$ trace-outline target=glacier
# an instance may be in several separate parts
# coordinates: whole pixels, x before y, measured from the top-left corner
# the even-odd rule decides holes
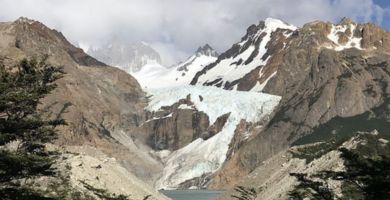
[[[218,117],[230,112],[230,115],[221,132],[206,140],[199,138],[182,148],[169,154],[162,159],[165,164],[162,175],[154,186],[159,189],[176,189],[179,184],[200,176],[217,171],[222,165],[225,162],[230,143],[234,135],[234,131],[241,120],[254,123],[259,121],[270,114],[278,104],[282,97],[278,96],[256,92],[230,91],[221,89],[216,87],[196,86],[186,86],[162,88],[156,89],[148,89],[147,93],[151,95],[149,105],[145,108],[150,111],[157,111],[163,106],[169,106],[190,95],[191,100],[194,104],[192,107],[209,115],[210,124],[214,123]],[[188,109],[188,107],[183,106],[182,109]]]

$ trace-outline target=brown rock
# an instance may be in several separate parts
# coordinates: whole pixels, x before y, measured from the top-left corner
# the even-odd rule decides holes
[[[12,66],[23,58],[40,57],[48,54],[48,62],[57,66],[63,66],[66,73],[64,77],[58,81],[56,90],[42,101],[41,109],[45,112],[46,117],[52,118],[63,117],[69,125],[59,128],[59,137],[56,144],[66,146],[94,146],[108,155],[121,161],[127,169],[143,179],[152,182],[155,176],[161,168],[161,164],[144,154],[131,143],[131,134],[137,131],[137,127],[143,120],[143,109],[146,104],[144,93],[135,79],[123,71],[106,65],[85,54],[82,50],[71,45],[60,32],[51,29],[36,21],[21,18],[14,22],[0,23],[0,54],[7,66]]]
[[[353,49],[348,49],[341,51],[335,51],[325,47],[329,42],[327,35],[330,31],[331,23],[314,22],[304,25],[291,39],[289,47],[284,51],[277,65],[277,75],[269,81],[264,90],[268,93],[279,95],[283,97],[269,124],[262,130],[255,134],[254,138],[240,145],[240,147],[216,174],[209,187],[216,188],[220,187],[224,188],[233,186],[239,178],[252,171],[264,161],[282,150],[286,149],[297,139],[312,132],[314,128],[327,122],[337,116],[344,117],[356,116],[382,104],[384,100],[390,93],[390,56],[389,45],[380,46],[387,43],[390,33],[383,30],[371,24],[357,25],[355,35],[361,34],[363,50]]]

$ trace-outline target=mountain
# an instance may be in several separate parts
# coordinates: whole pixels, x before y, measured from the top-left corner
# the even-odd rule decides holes
[[[198,188],[226,189],[223,199],[232,199],[237,193],[233,186],[253,187],[258,198],[271,199],[287,198],[287,193],[295,183],[289,172],[303,171],[309,173],[325,169],[342,169],[338,148],[360,143],[379,148],[386,146],[389,136],[376,134],[373,145],[367,138],[355,140],[356,133],[367,132],[385,134],[390,133],[390,33],[373,24],[358,24],[346,18],[336,24],[318,21],[308,23],[301,27],[296,27],[276,19],[269,18],[249,27],[245,36],[230,49],[219,55],[208,45],[202,46],[187,60],[172,68],[167,68],[155,63],[147,65],[133,74],[141,83],[123,71],[109,66],[91,57],[69,43],[60,33],[32,20],[23,18],[11,23],[0,23],[0,55],[5,64],[11,66],[22,58],[48,54],[50,63],[63,66],[67,73],[64,78],[58,81],[58,89],[42,102],[41,108],[49,118],[62,117],[70,124],[61,128],[59,138],[54,146],[63,151],[64,162],[59,163],[69,175],[72,185],[86,192],[82,179],[98,188],[106,188],[113,193],[136,194],[135,198],[143,199],[144,195],[150,194],[157,199],[165,198],[151,188],[146,183],[158,189],[193,189]]]
[[[98,199],[91,187],[106,190],[111,193],[130,195],[135,198],[143,199],[146,195],[152,195],[156,199],[167,199],[163,196],[139,179],[151,181],[162,166],[141,147],[135,145],[129,134],[136,131],[138,124],[142,122],[144,113],[143,109],[146,105],[145,94],[135,79],[120,69],[108,66],[84,53],[82,49],[73,47],[60,32],[50,29],[40,22],[24,18],[20,18],[13,22],[0,22],[0,58],[6,66],[13,66],[23,58],[40,58],[48,56],[48,63],[58,66],[64,66],[65,76],[56,82],[57,88],[53,93],[44,98],[40,105],[44,117],[51,119],[64,118],[68,125],[60,127],[58,138],[52,148],[62,153],[56,164],[60,174],[64,174],[57,180],[53,182],[38,179],[38,183],[32,185],[40,186],[51,185],[55,188],[65,188],[65,193],[76,189],[78,194],[89,194]],[[120,182],[113,181],[112,177],[122,177]],[[47,188],[43,188],[43,191],[51,191]],[[96,174],[100,174],[98,180]],[[126,190],[122,189],[125,184]]]
[[[129,73],[134,73],[140,71],[142,67],[148,64],[161,64],[161,59],[159,53],[147,44],[143,42],[125,43],[122,41],[115,40],[113,39],[105,45],[97,48],[93,47],[89,48],[87,53],[92,56],[112,66],[118,67]]]
[[[357,24],[346,18],[336,24],[318,21],[308,23],[292,32],[285,45],[278,40],[272,40],[272,44],[280,43],[285,47],[271,56],[265,66],[276,65],[276,73],[267,83],[262,90],[263,92],[281,96],[281,100],[270,120],[263,130],[250,132],[254,137],[250,140],[242,141],[237,137],[238,144],[234,149],[234,154],[215,175],[208,187],[213,188],[230,188],[242,178],[264,164],[266,160],[294,145],[297,140],[307,137],[312,138],[311,142],[322,142],[318,138],[328,137],[335,135],[340,137],[362,131],[371,131],[377,128],[381,132],[387,132],[389,118],[390,68],[390,33],[373,24]],[[281,35],[286,30],[278,29],[271,36]],[[199,81],[203,75],[198,73]],[[205,68],[212,68],[213,63]],[[279,39],[285,41],[284,36]],[[223,75],[220,80],[225,80]]]
[[[151,76],[147,92],[149,96],[150,105],[159,105],[149,110],[145,123],[141,125],[145,129],[144,142],[161,154],[164,165],[162,176],[156,183],[156,187],[168,189],[179,188],[199,188],[206,187],[214,189],[230,188],[245,176],[262,166],[264,162],[293,145],[299,139],[317,132],[336,120],[357,116],[363,113],[372,113],[373,108],[387,106],[389,72],[388,49],[389,33],[372,24],[357,24],[348,19],[344,19],[338,24],[317,21],[306,24],[299,28],[276,19],[269,18],[256,25],[250,26],[242,40],[227,51],[218,56],[216,60],[198,69],[191,81],[194,88],[185,89],[181,83],[171,88],[169,83],[162,74],[168,74],[172,71],[157,72]],[[243,111],[254,102],[246,101],[244,96],[260,92],[271,94],[276,98],[282,97],[280,102],[267,112],[266,117],[251,121],[246,116],[234,117],[235,106],[240,107],[245,115],[252,115],[253,111]],[[210,149],[209,142],[213,146],[220,146],[223,151],[223,160],[218,161],[208,156],[207,151],[203,153],[203,148]],[[197,105],[196,101],[202,101],[209,90],[220,96],[207,96],[213,100],[214,104]],[[218,109],[220,104],[227,110],[211,118],[212,114],[200,108]],[[372,131],[378,124],[369,126],[368,118],[361,121],[365,124],[361,131]],[[234,133],[230,132],[226,138],[222,136],[230,124]],[[224,138],[214,144],[210,141],[220,137]],[[265,100],[265,96],[258,96],[259,101]],[[346,130],[354,133],[360,129]],[[224,146],[222,141],[227,141],[228,147]],[[232,125],[239,118],[240,123]],[[185,65],[181,69],[191,68]],[[235,90],[243,92],[237,94]],[[234,103],[242,100],[242,103]]]
[[[181,63],[176,66],[170,68],[166,68],[158,64],[152,64],[144,66],[142,70],[133,74],[140,83],[142,87],[147,88],[158,88],[179,86],[184,85],[188,85],[191,81],[195,74],[209,64],[215,61],[218,55],[218,54],[210,45],[206,44],[206,45],[199,47],[196,52],[185,61]]]
[[[164,166],[159,178],[155,184],[156,189],[176,189],[205,188],[213,175],[231,155],[230,144],[235,134],[246,135],[247,139],[251,136],[246,133],[245,127],[238,131],[238,127],[244,127],[250,124],[255,124],[259,127],[268,120],[270,115],[280,100],[279,96],[253,92],[226,91],[220,88],[201,86],[190,86],[190,82],[195,74],[209,64],[215,61],[218,54],[207,44],[199,48],[194,54],[185,61],[172,68],[166,68],[159,65],[146,66],[138,73],[133,74],[146,90],[149,104],[146,108],[146,121],[140,125],[142,130],[139,135],[134,135],[135,139],[149,146],[155,151],[155,155],[160,158]]]
[[[245,36],[239,42],[235,44],[228,50],[220,55],[216,61],[198,72],[196,74],[191,82],[192,85],[215,86],[230,90],[257,91],[261,91],[266,84],[276,73],[278,64],[277,62],[284,49],[288,48],[288,44],[292,35],[297,28],[279,20],[268,17],[265,21],[261,21],[258,25],[253,25],[248,28]]]

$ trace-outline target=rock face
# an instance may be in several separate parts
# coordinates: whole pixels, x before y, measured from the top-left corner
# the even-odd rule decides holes
[[[183,147],[199,137],[206,132],[209,125],[209,118],[205,113],[197,111],[188,97],[188,99],[183,99],[171,106],[166,106],[156,112],[149,113],[147,116],[146,121],[142,126],[146,129],[147,139],[146,143],[156,150],[168,150],[173,151]]]
[[[49,63],[59,66],[63,66],[66,73],[64,77],[57,82],[58,88],[44,99],[40,108],[48,118],[63,117],[69,125],[59,128],[59,137],[55,144],[62,146],[90,146],[95,147],[110,157],[115,157],[130,172],[144,180],[152,182],[158,172],[162,168],[161,164],[150,156],[147,151],[136,145],[130,137],[131,133],[137,132],[137,126],[142,123],[146,102],[144,93],[135,79],[120,69],[108,66],[85,54],[82,50],[71,45],[60,32],[50,29],[38,21],[21,18],[14,22],[6,23],[0,23],[0,55],[6,66],[12,66],[22,58],[31,57],[40,58],[47,54]]]
[[[383,30],[372,24],[356,24],[345,18],[337,25],[321,22],[315,22],[309,23],[298,29],[290,36],[288,44],[283,51],[277,65],[277,73],[262,90],[265,92],[282,96],[282,100],[270,122],[264,130],[252,133],[257,136],[244,144],[224,166],[215,177],[210,186],[214,188],[229,187],[238,181],[240,177],[252,171],[264,161],[287,147],[299,138],[312,133],[314,129],[337,117],[345,118],[358,115],[384,104],[388,104],[387,100],[390,93],[390,33]]]
[[[208,115],[205,113],[196,109],[195,105],[191,101],[190,96],[186,96],[188,98],[179,100],[178,102],[170,106],[165,106],[155,112],[147,112],[146,122],[141,127],[145,129],[145,133],[147,136],[146,143],[154,149],[157,150],[167,150],[174,151],[182,148],[199,138],[206,140],[220,132],[225,124],[229,116],[229,113],[219,116],[214,124],[210,124]]]
[[[112,40],[105,45],[101,47],[97,48],[92,47],[88,49],[88,54],[112,66],[118,67],[129,73],[134,73],[140,71],[142,68],[144,66],[151,63],[156,63],[161,64],[161,59],[159,53],[147,44],[142,42],[129,43],[127,44],[120,41]]]

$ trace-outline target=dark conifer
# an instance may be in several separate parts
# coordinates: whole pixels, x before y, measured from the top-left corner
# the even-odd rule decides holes
[[[46,58],[39,61],[34,59],[30,60],[24,59],[15,67],[11,68],[7,68],[2,64],[0,64],[0,196],[6,199],[47,199],[17,184],[14,180],[27,179],[43,175],[53,175],[52,165],[54,160],[52,153],[45,151],[45,143],[51,142],[56,136],[55,126],[66,124],[61,119],[49,120],[43,119],[37,108],[41,99],[53,91],[56,87],[55,81],[63,76],[63,72],[62,68],[55,67],[46,63]],[[6,145],[12,142],[17,146],[14,148],[7,148]]]

